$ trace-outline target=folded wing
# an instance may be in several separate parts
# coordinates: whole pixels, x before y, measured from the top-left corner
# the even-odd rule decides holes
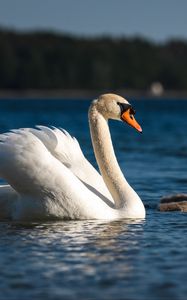
[[[94,217],[94,209],[97,216],[98,214],[98,208],[103,206],[107,209],[107,200],[111,203],[105,195],[97,187],[102,182],[102,178],[84,157],[77,141],[66,133],[60,131],[62,130],[43,128],[39,130],[31,129],[21,129],[0,135],[0,176],[6,180],[10,185],[0,189],[0,199],[3,195],[9,198],[6,207],[4,199],[0,200],[3,203],[4,215],[9,215],[13,214],[15,218],[20,219],[39,218],[45,216],[63,217],[71,218]],[[90,177],[92,181],[91,184],[89,181]],[[11,201],[15,203],[11,206]]]
[[[85,157],[76,138],[72,137],[68,132],[62,129],[55,128],[55,127],[51,128],[43,126],[38,126],[37,129],[27,129],[40,139],[44,144],[53,156],[55,157],[69,169],[71,170],[73,174],[79,178],[88,188],[102,197],[103,196],[109,199],[113,202],[113,200],[104,182],[102,177],[96,170],[89,162]]]

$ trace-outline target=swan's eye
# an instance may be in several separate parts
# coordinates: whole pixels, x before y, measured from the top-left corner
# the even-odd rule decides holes
[[[117,102],[117,103],[120,107],[121,113],[122,114],[129,109],[130,109],[130,114],[133,114],[134,110],[133,110],[131,105],[129,104]]]
[[[135,115],[136,112],[131,106],[130,111],[130,115]]]
[[[136,112],[132,107],[131,107],[129,111],[130,118],[133,120],[134,116]]]

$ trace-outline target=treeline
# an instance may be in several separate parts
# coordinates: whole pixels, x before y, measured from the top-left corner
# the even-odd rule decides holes
[[[107,89],[148,89],[152,82],[158,81],[162,83],[165,89],[187,90],[187,41],[177,41],[177,40],[158,45],[141,38],[111,38],[107,37],[93,38],[85,38],[69,36],[61,34],[43,32],[23,33],[13,32],[2,29],[0,31],[0,89]]]

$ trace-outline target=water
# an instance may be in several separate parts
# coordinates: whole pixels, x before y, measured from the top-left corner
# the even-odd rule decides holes
[[[21,224],[4,222],[0,222],[0,299],[10,300],[51,299],[91,299],[107,299],[147,300],[168,299],[181,300],[186,299],[187,290],[186,279],[187,273],[186,252],[187,240],[186,235],[187,221],[186,214],[177,212],[161,213],[156,209],[161,196],[176,192],[187,192],[186,185],[187,181],[186,170],[187,144],[186,132],[187,124],[187,101],[161,100],[139,101],[132,101],[137,111],[136,117],[143,128],[143,134],[139,134],[125,124],[114,121],[110,121],[110,126],[115,150],[121,167],[128,180],[141,197],[146,207],[147,213],[147,220],[122,220],[113,222],[99,221],[75,221]],[[87,111],[90,101],[73,100],[69,101],[61,100],[24,100],[1,101],[0,102],[0,131],[4,132],[11,128],[28,127],[38,124],[59,126],[65,128],[73,135],[77,137],[87,158],[96,166],[92,150],[87,121]]]

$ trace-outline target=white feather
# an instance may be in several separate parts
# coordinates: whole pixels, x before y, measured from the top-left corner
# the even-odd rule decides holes
[[[111,94],[101,95],[98,100],[93,102],[89,111],[89,117],[92,140],[97,161],[103,177],[94,169],[84,156],[77,140],[69,135],[69,133],[62,129],[39,126],[36,128],[25,128],[14,130],[0,135],[0,177],[6,180],[9,185],[0,186],[0,219],[31,220],[65,218],[72,219],[100,219],[133,218],[145,218],[145,210],[140,198],[125,179],[119,167],[114,153],[107,121],[107,118],[120,119],[120,109],[118,103],[127,103],[127,101],[119,96]]]
[[[70,169],[73,168],[78,169],[76,165],[71,165],[71,168],[65,166],[69,161],[70,157],[67,152],[69,147],[73,144],[77,147],[78,151],[74,153],[74,162],[79,163],[80,158],[87,167],[87,162],[81,152],[78,142],[69,135],[65,135],[62,131],[55,129],[40,128],[40,130],[32,129],[21,129],[0,135],[0,174],[12,187],[6,186],[6,190],[2,188],[2,194],[0,188],[0,203],[2,212],[0,216],[8,217],[10,216],[14,219],[26,219],[61,218],[83,218],[86,216],[92,218],[98,214],[97,207],[99,197],[95,194],[82,183]],[[10,201],[5,205],[5,200],[8,192],[11,199],[16,195],[14,199],[14,205],[11,206]],[[105,202],[101,202],[101,207],[105,208],[105,218],[107,214],[107,206]],[[63,144],[66,152],[62,154]],[[96,176],[101,176],[95,171]],[[60,157],[61,161],[56,158]]]
[[[66,130],[53,127],[53,129],[43,126],[36,126],[40,130],[34,129],[22,129],[31,132],[40,139],[53,156],[55,157],[68,168],[72,171],[72,173],[80,179],[84,183],[91,188],[100,193],[105,197],[109,199],[113,202],[112,198],[106,187],[102,177],[96,170],[88,161],[85,157],[76,138],[72,137]]]

